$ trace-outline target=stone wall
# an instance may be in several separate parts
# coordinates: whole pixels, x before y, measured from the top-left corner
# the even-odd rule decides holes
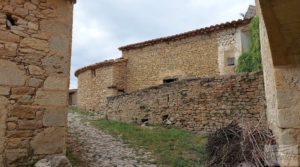
[[[109,87],[112,87],[114,83],[113,74],[114,76],[114,66],[107,66],[93,70],[88,70],[78,75],[78,107],[83,110],[90,111],[100,111],[106,104],[106,99],[107,97],[117,95],[113,89],[109,89]]]
[[[212,132],[218,128],[226,125],[235,120],[241,123],[251,122],[256,123],[261,122],[264,127],[265,123],[265,101],[263,76],[260,71],[259,73],[227,76],[221,76],[202,78],[189,79],[153,87],[123,95],[108,98],[107,113],[108,119],[126,122],[132,122],[141,123],[146,120],[151,124],[160,124],[164,121],[171,122],[177,127],[193,131],[201,131]]]
[[[78,90],[77,99],[78,107],[83,110],[90,111],[102,112],[106,105],[107,101],[107,97],[111,96],[115,96],[123,93],[126,86],[126,59],[116,59],[94,64],[81,69],[77,70],[75,74],[78,78]]]
[[[260,17],[260,24],[262,56],[263,68],[264,72],[267,107],[267,112],[268,124],[273,131],[277,140],[279,147],[278,153],[279,157],[278,159],[281,166],[300,166],[300,160],[300,87],[300,50],[299,46],[300,42],[300,30],[296,27],[300,26],[299,20],[300,14],[297,7],[300,5],[300,1],[296,0],[286,1],[278,1],[256,0],[257,8],[257,12]]]
[[[0,3],[0,166],[31,166],[33,162],[47,155],[65,153],[66,146],[65,142],[66,134],[66,125],[68,101],[69,74],[71,50],[73,2],[70,0],[1,0]]]
[[[242,52],[241,29],[247,29],[247,26],[242,26],[237,28],[228,28],[224,30],[200,35],[195,35],[187,38],[166,42],[162,42],[139,48],[130,49],[126,50],[127,49],[122,50],[122,54],[123,58],[128,59],[127,68],[127,84],[126,93],[156,85],[162,84],[164,79],[173,78],[180,79],[194,77],[199,77],[222,74],[234,74],[235,65],[227,67],[227,58],[231,57],[235,59],[236,62]]]

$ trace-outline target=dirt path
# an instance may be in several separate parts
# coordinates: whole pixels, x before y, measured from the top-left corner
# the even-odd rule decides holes
[[[78,143],[77,146],[75,145],[76,148],[71,148],[79,151],[81,157],[86,163],[85,165],[89,167],[156,167],[156,165],[152,165],[146,162],[150,159],[150,153],[147,153],[140,150],[136,151],[128,147],[120,141],[109,135],[91,126],[88,121],[84,121],[78,114],[74,113],[69,113],[68,119],[69,123],[69,132],[68,136],[70,137],[69,141],[73,143]]]

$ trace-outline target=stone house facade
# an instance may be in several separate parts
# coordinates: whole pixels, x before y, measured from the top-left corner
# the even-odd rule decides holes
[[[248,51],[249,47],[249,24],[252,19],[245,19],[243,20],[233,21],[171,36],[151,40],[139,43],[129,45],[119,48],[122,52],[122,57],[116,60],[106,61],[77,70],[75,74],[78,78],[78,107],[84,109],[99,111],[106,105],[107,97],[111,96],[115,96],[125,92],[127,93],[147,88],[153,86],[188,78],[201,77],[215,75],[235,74],[235,66],[240,55],[244,52]]]
[[[74,1],[70,0],[1,0],[0,3],[0,167],[32,166],[35,161],[48,155],[59,154],[64,154],[66,150],[66,137],[69,79],[71,51],[72,29],[73,7]]]

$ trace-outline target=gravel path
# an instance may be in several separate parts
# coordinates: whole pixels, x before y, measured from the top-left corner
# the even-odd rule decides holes
[[[119,140],[91,126],[88,121],[84,121],[82,117],[75,113],[69,113],[68,119],[69,123],[69,137],[74,141],[75,139],[77,143],[80,143],[80,148],[76,148],[81,154],[82,158],[90,163],[86,166],[93,167],[156,167],[156,165],[150,164],[151,157],[151,153],[140,150],[136,151],[133,149],[129,148]]]

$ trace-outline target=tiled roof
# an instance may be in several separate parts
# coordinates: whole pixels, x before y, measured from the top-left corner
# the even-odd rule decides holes
[[[110,66],[114,64],[127,61],[127,59],[120,58],[118,59],[105,60],[105,61],[94,64],[81,68],[77,70],[76,70],[75,75],[77,78],[79,74],[89,70],[93,70],[103,67]]]
[[[146,41],[138,43],[127,45],[119,48],[119,50],[123,51],[128,50],[140,48],[156,44],[158,43],[167,42],[183,39],[199,35],[212,33],[218,31],[219,31],[230,28],[235,28],[249,24],[251,20],[251,18],[247,18],[249,19],[241,19],[236,21],[228,22],[211,26],[183,33],[175,35],[159,38]]]

